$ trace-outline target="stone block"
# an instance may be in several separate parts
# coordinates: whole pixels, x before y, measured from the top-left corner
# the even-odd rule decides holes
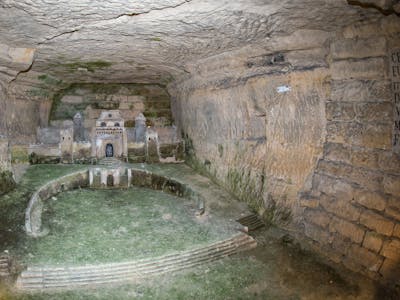
[[[330,240],[330,235],[328,231],[320,227],[309,223],[305,223],[305,235],[315,241],[319,242],[323,244],[328,244]]]
[[[304,207],[313,208],[317,208],[319,205],[319,199],[314,198],[310,197],[306,197],[308,198],[301,198],[300,201],[300,206]]]
[[[350,163],[350,148],[347,146],[342,144],[334,143],[326,143],[324,149],[324,155],[325,159],[332,161],[342,162],[346,163]]]
[[[393,112],[393,104],[390,102],[380,102],[378,103],[358,103],[355,105],[356,117],[359,121],[364,122],[374,122],[374,121],[386,123],[391,123]]]
[[[361,205],[367,207],[365,208],[374,209],[379,211],[383,211],[386,207],[386,200],[384,196],[378,193],[364,190],[355,190],[354,196],[354,200]]]
[[[378,233],[383,234],[387,236],[391,236],[393,232],[394,227],[394,223],[386,218],[374,212],[367,210],[366,210],[361,214],[360,219],[360,223],[373,230],[377,232]]]
[[[400,176],[389,175],[385,175],[384,179],[383,180],[383,186],[385,193],[387,193],[396,196],[400,196]]]
[[[363,124],[361,125],[351,126],[349,131],[347,135],[347,141],[352,144],[369,148],[382,149],[391,149],[392,143],[392,124]]]
[[[337,232],[353,241],[355,243],[360,244],[363,240],[365,231],[364,230],[364,229],[357,225],[352,223],[345,220],[334,217],[331,222],[329,228],[330,232]]]
[[[399,262],[391,259],[386,258],[383,263],[379,271],[380,274],[388,281],[398,281],[398,278],[400,278],[400,266]]]
[[[398,221],[400,221],[400,198],[393,197],[389,197],[388,199],[388,203],[386,208],[385,211],[386,214],[395,219]]]
[[[348,255],[348,256],[352,259],[357,263],[368,269],[369,271],[376,272],[379,270],[383,262],[383,258],[376,254],[364,248],[357,245],[352,245],[349,250]]]
[[[85,102],[83,101],[83,96],[70,95],[66,95],[61,98],[61,102],[66,103],[77,104]]]
[[[395,15],[393,14],[389,16],[381,19],[381,24],[382,32],[383,32],[387,35],[394,34],[398,34],[400,30],[400,21],[398,17]]]
[[[328,195],[333,195],[335,192],[334,185],[336,181],[337,180],[329,176],[319,173],[314,175],[313,179],[312,188],[313,190],[322,192]]]
[[[398,224],[400,223],[396,224],[394,228],[393,235],[395,237],[400,238],[400,224]]]
[[[366,232],[362,246],[377,253],[381,250],[383,242],[383,236],[380,235],[372,231],[367,231],[369,232]]]
[[[377,38],[363,39],[349,39],[335,40],[331,45],[331,54],[333,59],[359,58],[373,57],[378,56],[386,56],[386,39],[383,37],[375,37]]]
[[[366,79],[387,78],[388,76],[387,62],[385,58],[380,57],[378,58],[367,58],[359,60],[350,60],[334,61],[331,65],[331,69],[332,79],[336,80],[357,78],[358,79]]]
[[[382,183],[383,177],[380,173],[372,171],[362,168],[353,168],[351,173],[348,174],[347,179],[363,187],[364,188],[374,191],[378,191],[382,190]]]
[[[381,255],[390,259],[398,261],[400,260],[400,240],[394,239],[383,242],[384,243],[381,251]]]
[[[340,144],[347,143],[346,124],[339,121],[329,121],[328,120],[326,128],[327,134],[326,140],[327,138],[327,142],[334,143],[338,143]]]
[[[391,82],[387,80],[334,80],[331,83],[331,100],[334,101],[357,102],[362,102],[375,101],[377,102],[382,101],[391,102],[392,95],[391,86]]]
[[[307,222],[312,223],[321,227],[326,228],[328,224],[329,224],[331,219],[329,215],[324,211],[320,210],[315,210],[307,209],[305,212],[304,217]]]
[[[319,48],[331,37],[332,37],[332,33],[327,31],[319,30],[299,29],[288,36],[284,36],[276,38],[271,39],[269,42],[269,47],[272,51],[291,50],[301,49],[302,50],[306,49]]]
[[[344,121],[348,121],[354,119],[356,114],[355,111],[354,104],[350,102],[327,102],[326,107],[326,116],[327,120]]]
[[[343,177],[343,175],[347,174],[352,172],[352,167],[349,165],[343,163],[337,162],[333,162],[324,160],[320,160],[317,167],[319,172],[320,171],[324,173],[337,177]]]
[[[379,168],[378,163],[379,152],[375,151],[361,147],[353,146],[351,150],[351,164],[354,166],[361,167],[365,167],[371,169],[377,169]]]
[[[327,121],[327,142],[340,143],[345,143],[368,148],[385,149],[391,149],[392,137],[392,125],[379,123],[375,124],[353,122]]]
[[[358,221],[361,213],[361,210],[350,203],[351,197],[349,194],[347,199],[338,198],[322,196],[321,195],[320,204],[325,210],[342,218],[352,221]]]
[[[336,253],[340,253],[342,255],[347,255],[348,250],[351,245],[352,245],[352,241],[347,238],[349,237],[346,237],[338,233],[332,234],[333,237],[330,246]]]
[[[373,36],[378,36],[383,35],[382,28],[381,30],[381,25],[377,22],[373,22],[373,23],[366,21],[364,22],[359,22],[348,26],[344,28],[342,33],[344,37],[349,39],[356,38],[367,38]]]
[[[296,69],[307,69],[321,67],[328,67],[327,63],[326,58],[329,52],[327,48],[313,48],[315,49],[304,50],[300,50],[287,52],[285,56],[285,60],[289,63]],[[320,45],[320,47],[322,46],[324,45]]]
[[[381,151],[379,154],[378,165],[379,163],[379,169],[392,173],[396,173],[400,174],[400,155],[392,152],[393,151]]]

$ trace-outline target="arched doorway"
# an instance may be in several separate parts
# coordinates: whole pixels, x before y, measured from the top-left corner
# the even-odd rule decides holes
[[[106,147],[105,151],[106,157],[113,157],[113,145],[111,144],[107,144]]]

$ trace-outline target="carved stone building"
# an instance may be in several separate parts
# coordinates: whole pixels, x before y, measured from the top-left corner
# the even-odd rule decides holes
[[[93,135],[92,150],[92,156],[97,158],[110,157],[127,157],[128,152],[127,143],[127,135],[126,130],[124,126],[124,121],[121,116],[119,110],[111,110],[109,111],[103,111],[100,116],[96,123],[95,131]]]

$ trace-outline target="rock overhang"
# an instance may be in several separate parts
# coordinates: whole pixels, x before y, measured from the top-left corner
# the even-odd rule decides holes
[[[30,71],[42,74],[49,74],[65,82],[134,82],[167,84],[177,78],[189,74],[193,65],[206,58],[223,53],[229,53],[248,46],[267,50],[274,43],[298,30],[312,30],[333,31],[337,28],[367,18],[372,19],[380,16],[376,9],[348,5],[347,1],[323,1],[319,0],[305,1],[258,1],[260,0],[230,2],[226,1],[200,1],[180,0],[158,1],[153,0],[128,2],[120,0],[106,1],[37,1],[33,3],[27,0],[17,1],[6,0],[0,7],[0,42],[12,47],[36,49],[34,60]]]

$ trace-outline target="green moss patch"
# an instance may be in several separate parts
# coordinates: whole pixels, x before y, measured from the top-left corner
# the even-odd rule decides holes
[[[25,210],[30,197],[37,188],[50,180],[55,178],[77,170],[82,169],[82,166],[70,165],[35,165],[28,168],[21,181],[14,190],[4,195],[0,196],[0,249],[5,250],[5,249],[9,250],[10,255],[14,257],[19,257],[27,255],[28,251],[26,233],[23,231],[25,219]]]
[[[11,172],[7,170],[5,171],[1,171],[0,174],[0,195],[4,194],[9,192],[15,188],[16,184],[14,180],[12,172]]]
[[[24,146],[12,146],[11,151],[11,157],[12,163],[22,163],[27,162],[29,161],[29,157],[27,148]]]
[[[48,85],[56,86],[61,84],[62,82],[62,80],[60,80],[50,75],[46,74],[43,74],[38,76],[38,79],[45,84]]]

